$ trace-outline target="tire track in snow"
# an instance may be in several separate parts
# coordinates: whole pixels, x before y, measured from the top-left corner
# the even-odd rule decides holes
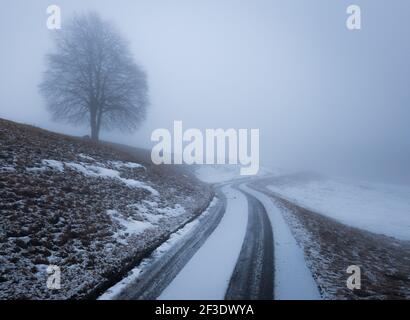
[[[273,275],[274,271],[273,258],[273,242],[272,227],[265,209],[260,201],[248,193],[244,192],[246,195],[248,203],[248,222],[246,234],[236,266],[231,278],[229,286],[225,296],[225,300],[269,300],[273,299]]]
[[[306,263],[303,251],[298,245],[282,215],[279,209],[269,197],[259,191],[252,189],[243,183],[239,186],[240,190],[248,193],[257,198],[264,206],[268,214],[272,226],[274,238],[274,259],[275,263],[274,292],[275,299],[280,300],[320,300],[321,298],[318,287]]]
[[[245,238],[248,215],[248,204],[245,195],[241,192],[232,188],[231,185],[224,185],[221,190],[227,198],[227,202],[225,214],[217,227],[207,240],[164,291],[160,295],[159,299],[166,300],[223,300],[225,295]]]

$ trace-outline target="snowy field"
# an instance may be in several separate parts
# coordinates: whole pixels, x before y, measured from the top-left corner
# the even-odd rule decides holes
[[[410,187],[375,184],[363,183],[352,183],[344,180],[334,179],[316,179],[307,182],[278,184],[267,186],[270,190],[281,195],[283,197],[300,205],[354,227],[389,236],[402,240],[410,240]]]
[[[240,169],[238,166],[230,165],[222,165],[218,166],[210,165],[206,165],[204,166],[199,166],[195,172],[198,179],[204,182],[209,183],[218,183],[222,182],[229,181],[241,178],[240,173]]]
[[[219,183],[254,177],[260,177],[266,175],[280,174],[281,171],[263,167],[260,167],[258,174],[254,176],[240,176],[240,166],[236,165],[203,165],[198,167],[195,173],[196,177],[200,180],[207,183]]]

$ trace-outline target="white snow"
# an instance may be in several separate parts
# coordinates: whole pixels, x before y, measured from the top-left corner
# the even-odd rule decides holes
[[[152,193],[152,195],[157,196],[159,196],[159,192],[150,186],[149,186],[143,182],[133,179],[127,179],[119,177],[120,180],[129,187],[132,188],[139,188],[144,189]]]
[[[131,208],[138,211],[140,213],[146,213],[150,210],[145,206],[145,204],[141,202],[133,204],[131,204],[127,205],[127,207]]]
[[[47,167],[43,166],[45,167],[38,167],[26,168],[26,171],[31,172],[40,172],[45,171],[49,168]]]
[[[274,186],[268,186],[269,189],[294,202],[302,206],[338,220],[342,223],[366,230],[376,233],[382,234],[404,240],[410,240],[410,187],[350,182],[344,180],[334,179],[322,179],[303,183]]]
[[[127,206],[135,210],[147,220],[153,224],[157,224],[160,220],[164,218],[175,217],[185,213],[186,211],[184,207],[179,204],[175,204],[174,208],[168,207],[160,208],[156,202],[144,200],[143,199],[142,203],[136,203]]]
[[[80,163],[72,162],[63,162],[55,160],[44,159],[42,162],[43,167],[31,168],[25,169],[30,172],[38,172],[46,170],[49,168],[62,172],[64,172],[64,166],[81,173],[86,176],[93,177],[110,178],[119,180],[127,186],[131,188],[137,188],[144,189],[148,191],[154,196],[159,196],[158,191],[153,188],[140,180],[122,178],[119,171],[107,168],[102,166],[102,164],[98,165],[92,165],[81,162]],[[123,167],[128,168],[145,168],[137,163],[116,161],[111,161],[111,165],[112,164],[116,165],[114,166],[119,169]],[[91,160],[92,158],[82,154],[78,154],[83,158]]]
[[[230,165],[200,165],[195,172],[198,179],[204,182],[211,183],[218,183],[232,180],[240,178],[244,178],[240,174],[240,169],[238,166]]]
[[[223,300],[233,271],[240,253],[246,230],[248,215],[248,206],[246,197],[240,192],[231,188],[230,186],[225,186],[222,190],[227,197],[228,201],[226,211],[220,223],[203,245],[162,293],[158,299],[163,300],[168,300],[172,299],[181,300],[185,300],[189,299],[196,300],[202,299]]]
[[[81,152],[78,156],[84,159],[90,160],[91,161],[95,161],[95,159],[90,156],[86,155],[82,153]]]
[[[180,205],[181,204],[176,204],[174,207],[174,208],[167,207],[163,208],[158,208],[157,211],[158,212],[167,216],[178,216],[185,213],[185,208]]]
[[[68,167],[83,174],[83,175],[93,177],[114,178],[120,178],[120,175],[118,171],[98,166],[81,163],[67,162],[66,165]]]
[[[139,188],[144,189],[150,192],[155,196],[159,196],[158,191],[143,182],[134,179],[130,179],[122,178],[119,171],[99,166],[92,165],[88,165],[83,163],[79,163],[69,162],[70,163],[65,163],[68,167],[81,173],[87,176],[95,177],[110,178],[119,180],[126,185],[131,188]]]
[[[42,161],[43,167],[31,168],[25,169],[30,172],[40,172],[48,169],[49,168],[62,172],[64,172],[64,166],[76,171],[86,176],[92,177],[96,177],[116,179],[120,181],[130,188],[137,188],[144,189],[148,191],[154,196],[159,196],[158,191],[153,188],[140,180],[122,178],[119,171],[103,167],[101,163],[99,166],[87,164],[82,162],[78,163],[74,162],[63,162],[55,160],[44,159]],[[134,168],[140,167],[140,165],[135,163],[115,161],[117,168],[121,167]],[[79,154],[84,158],[92,158],[85,155]]]
[[[13,167],[11,166],[10,166],[2,166],[4,167],[0,167],[0,172],[13,172],[17,170]]]
[[[158,207],[158,203],[153,201],[145,200],[142,201],[142,202],[150,206],[151,207]]]
[[[107,210],[107,214],[114,220],[118,222],[123,228],[122,230],[118,231],[115,237],[117,241],[126,244],[126,241],[121,240],[121,237],[125,237],[143,232],[145,230],[153,226],[150,222],[144,221],[133,220],[124,218],[117,210]]]
[[[118,169],[124,168],[128,168],[132,169],[141,168],[145,169],[145,167],[140,164],[132,162],[113,161],[112,161],[110,161],[110,164],[114,167]]]
[[[55,170],[62,172],[64,172],[64,166],[62,162],[54,160],[48,160],[44,159],[46,160],[42,160],[42,164],[45,166],[49,167]]]
[[[29,172],[40,172],[45,171],[49,169],[54,170],[61,172],[64,172],[64,163],[60,161],[44,159],[43,161],[42,159],[42,167],[25,168]]]
[[[240,165],[201,165],[194,171],[198,179],[204,182],[211,183],[220,183],[238,180],[239,179],[250,178],[245,176],[240,175]],[[257,175],[251,177],[257,177],[261,177],[267,175],[277,175],[281,172],[279,170],[275,170],[261,166],[259,170]]]
[[[145,259],[136,267],[130,271],[129,275],[109,289],[102,295],[97,300],[111,300],[115,298],[122,290],[142,276],[144,271],[147,268],[178,242],[183,240],[183,238],[189,234],[199,223],[205,216],[209,214],[209,209],[216,205],[218,200],[215,197],[211,202],[207,209],[198,218],[193,221],[188,223],[183,227],[171,235],[167,241],[165,242],[155,250],[152,253],[149,257]],[[156,203],[152,203],[152,206],[158,205]]]
[[[307,266],[303,252],[297,243],[283,217],[279,208],[276,207],[270,198],[265,195],[251,189],[245,185],[241,185],[240,188],[254,196],[261,201],[265,208],[271,221],[274,239],[275,285],[274,293],[277,300],[317,300],[321,299],[319,291],[310,271]]]

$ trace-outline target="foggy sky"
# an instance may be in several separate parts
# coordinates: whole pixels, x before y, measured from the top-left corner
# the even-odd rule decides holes
[[[114,23],[129,42],[136,59],[148,74],[151,103],[146,123],[135,134],[125,135],[118,132],[103,133],[101,138],[122,142],[136,146],[151,147],[150,136],[153,130],[161,127],[170,128],[175,120],[182,120],[185,128],[260,128],[262,165],[267,166],[302,161],[308,163],[327,156],[340,157],[359,154],[365,150],[370,155],[410,154],[410,92],[409,88],[410,60],[410,3],[402,0],[337,0],[280,0],[128,0],[77,0],[55,1],[2,0],[0,7],[0,117],[30,124],[57,131],[78,135],[87,134],[87,128],[74,128],[53,122],[38,91],[45,65],[45,55],[52,49],[51,32],[46,27],[46,7],[51,4],[58,4],[62,10],[62,25],[74,12],[97,11],[106,19]],[[353,32],[346,29],[346,8],[351,4],[359,4],[362,10],[362,30]]]

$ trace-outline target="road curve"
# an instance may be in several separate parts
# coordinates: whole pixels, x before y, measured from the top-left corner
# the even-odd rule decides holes
[[[236,187],[236,189],[245,194],[248,201],[248,221],[246,234],[240,254],[230,281],[225,297],[226,300],[273,300],[274,271],[273,242],[273,236],[271,223],[264,206],[260,201],[250,194]]]
[[[228,185],[245,195],[248,203],[247,223],[244,227],[244,238],[240,248],[238,246],[238,259],[233,262],[231,275],[227,277],[227,288],[225,294],[221,296],[228,300],[271,300],[274,296],[274,248],[272,227],[270,219],[262,202],[250,193],[240,187],[250,180],[230,182],[215,185],[218,201],[216,205],[211,208],[209,213],[199,217],[199,223],[194,227],[168,250],[158,257],[153,259],[141,272],[139,276],[111,299],[120,300],[153,300],[159,297],[213,233],[225,215],[227,207],[227,198],[222,190],[223,186]]]
[[[119,294],[114,297],[115,300],[151,300],[156,299],[175,277],[207,239],[211,233],[215,230],[225,213],[226,201],[225,197],[222,193],[218,192],[217,197],[219,201],[217,203],[206,216],[197,219],[201,219],[200,223],[195,227],[184,237],[183,241],[179,241],[170,249],[157,259],[145,270],[143,270],[141,276],[135,281],[122,290]]]

